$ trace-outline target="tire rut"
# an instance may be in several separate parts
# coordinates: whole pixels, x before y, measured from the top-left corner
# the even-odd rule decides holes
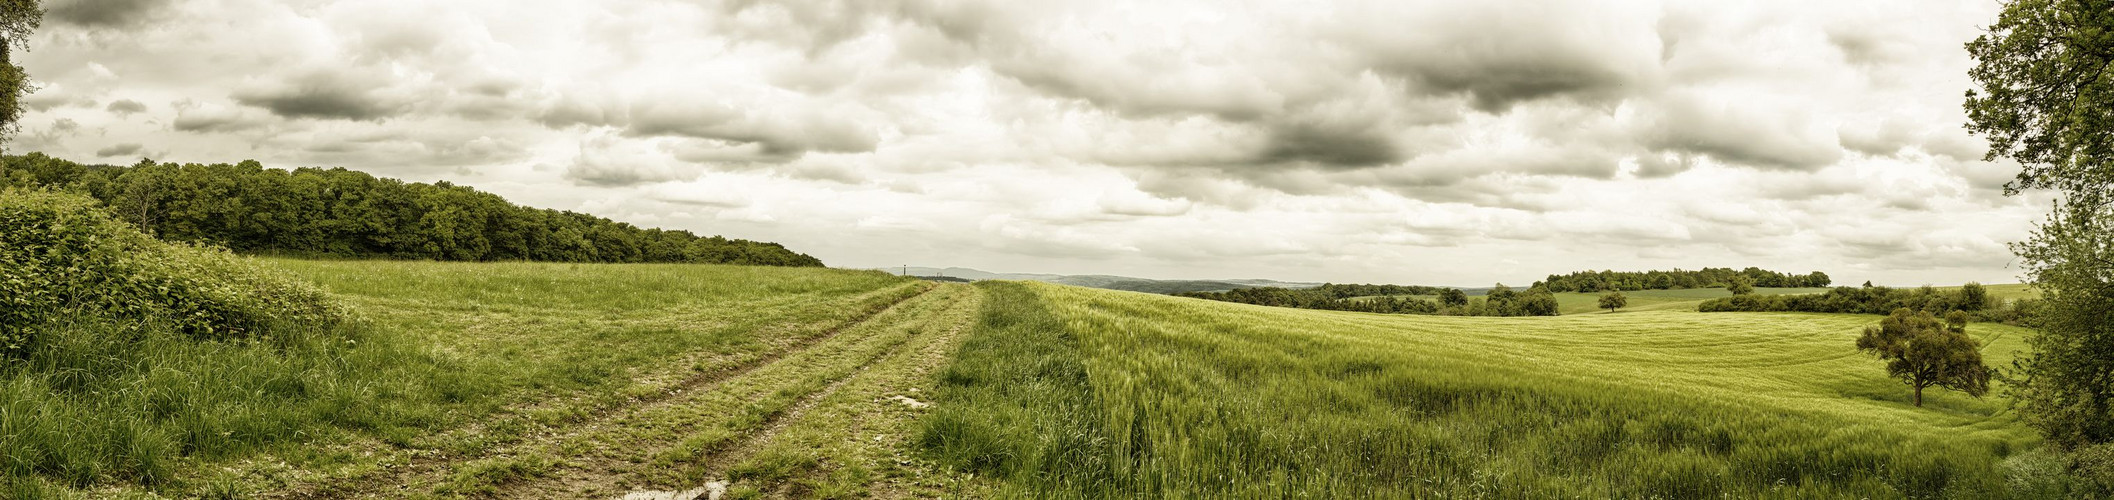
[[[882,313],[930,293],[940,287],[930,283],[921,283],[918,290],[888,302],[869,307],[854,318],[759,357],[733,365],[695,374],[664,390],[660,390],[632,399],[629,403],[591,410],[586,417],[549,432],[535,435],[476,456],[455,456],[444,454],[412,455],[407,462],[368,475],[342,478],[307,491],[289,493],[277,497],[303,500],[376,497],[397,497],[416,492],[410,487],[445,474],[451,465],[477,459],[515,455],[519,451],[562,440],[575,434],[581,429],[589,429],[622,415],[652,408],[690,393],[729,381],[778,362],[789,356],[809,350],[849,330],[865,323]]]

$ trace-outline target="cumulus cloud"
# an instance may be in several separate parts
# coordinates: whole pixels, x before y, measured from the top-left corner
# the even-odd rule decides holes
[[[121,116],[128,116],[132,114],[146,112],[147,108],[145,104],[140,102],[128,99],[121,99],[109,103],[105,108],[106,111]]]
[[[1981,161],[1987,145],[1958,128],[1966,60],[1958,47],[1994,14],[1990,5],[1892,2],[1851,8],[1816,1],[1715,3],[1384,0],[1223,2],[826,0],[808,2],[629,0],[522,6],[503,0],[266,1],[58,0],[23,63],[40,82],[16,145],[86,159],[154,153],[193,162],[256,158],[271,166],[348,166],[418,181],[453,180],[539,206],[592,211],[628,221],[779,242],[845,266],[922,262],[1011,270],[1475,284],[1590,268],[1690,268],[1738,263],[1894,281],[2003,280],[2002,242],[2019,237],[2043,200],[2000,195],[2017,165]],[[1939,262],[1941,277],[1915,278],[1898,261]]]

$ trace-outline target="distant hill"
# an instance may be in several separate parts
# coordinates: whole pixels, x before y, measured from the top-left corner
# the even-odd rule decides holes
[[[1224,291],[1237,289],[1261,287],[1304,288],[1318,287],[1321,283],[1290,282],[1262,279],[1165,280],[1107,275],[1072,275],[1025,273],[997,273],[962,267],[937,268],[912,266],[907,268],[908,275],[919,277],[936,277],[957,278],[972,281],[993,280],[1036,281],[1094,288],[1164,294],[1191,292]],[[904,267],[878,268],[893,274],[902,274],[907,271]]]

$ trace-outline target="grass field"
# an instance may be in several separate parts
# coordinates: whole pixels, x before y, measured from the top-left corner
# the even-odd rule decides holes
[[[1297,310],[1041,285],[994,285],[989,302],[1013,306],[986,313],[982,328],[947,374],[938,412],[928,422],[923,442],[947,463],[1006,479],[1015,494],[1077,497],[1421,497],[1432,496],[1680,498],[1749,497],[1998,498],[2012,495],[1996,465],[2007,456],[2035,446],[2037,438],[2002,411],[2002,402],[1942,392],[1921,409],[1908,405],[1908,390],[1851,347],[1857,331],[1874,317],[1806,314],[1709,314],[1669,311],[1531,318],[1403,316]],[[2005,364],[2026,331],[1977,323],[1969,331],[1990,341],[1990,364]]]
[[[634,488],[686,489],[704,485],[707,477],[742,477],[735,492],[778,492],[795,496],[858,493],[870,487],[946,492],[946,474],[906,474],[892,437],[903,440],[914,413],[882,398],[912,390],[953,346],[978,296],[966,286],[939,286],[877,272],[707,265],[643,265],[271,260],[318,283],[366,317],[368,334],[330,382],[357,390],[309,391],[331,399],[316,401],[275,394],[241,401],[254,413],[284,407],[315,423],[279,427],[272,436],[232,436],[250,445],[202,456],[177,448],[152,450],[168,468],[147,479],[114,467],[82,480],[46,474],[10,475],[11,496],[172,497],[414,498],[504,495],[510,498],[617,497]],[[857,422],[834,418],[794,418],[795,414],[836,415],[861,414]],[[211,388],[213,373],[177,375]]]
[[[723,490],[728,498],[1081,497],[1273,498],[1292,497],[1702,498],[1745,497],[1997,498],[2035,495],[2007,483],[2005,460],[2038,447],[2037,438],[1992,400],[1934,390],[1922,409],[1909,405],[1909,391],[1851,347],[1857,332],[1878,317],[1787,313],[1696,313],[1682,307],[1723,290],[1636,291],[1622,313],[1520,318],[1385,315],[1274,308],[1034,283],[933,284],[876,272],[728,266],[326,261],[269,260],[320,285],[364,317],[358,343],[325,351],[328,370],[300,373],[294,390],[213,396],[241,410],[155,423],[165,429],[238,429],[209,453],[187,448],[96,448],[116,461],[133,452],[161,464],[148,479],[117,463],[81,478],[11,466],[5,496],[115,498],[616,498],[628,493]],[[148,360],[188,371],[143,368],[173,387],[216,388],[213,364],[169,358],[223,349],[209,343]],[[1991,365],[2004,365],[2029,331],[1976,323]],[[319,370],[291,357],[282,366],[251,361],[231,381],[274,369]],[[279,427],[227,427],[250,414],[284,416]],[[19,379],[10,391],[32,391],[38,379]]]

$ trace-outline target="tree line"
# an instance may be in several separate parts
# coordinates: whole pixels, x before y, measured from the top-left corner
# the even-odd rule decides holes
[[[2024,316],[2021,312],[2032,308],[2036,301],[2026,298],[2007,305],[1989,295],[1986,287],[1977,283],[1969,283],[1957,289],[1941,290],[1927,286],[1910,289],[1900,289],[1881,286],[1837,287],[1820,294],[1782,295],[1739,295],[1708,300],[1697,305],[1700,312],[1802,312],[1888,315],[1900,309],[1943,315],[1950,312],[1962,312],[1977,320],[2016,323]]]
[[[1543,287],[1553,292],[1588,292],[1650,290],[1729,287],[1739,276],[1751,280],[1750,285],[1764,287],[1827,287],[1832,281],[1829,276],[1819,271],[1803,274],[1791,274],[1749,267],[1740,271],[1727,268],[1707,268],[1692,271],[1677,269],[1666,271],[1657,270],[1633,272],[1601,271],[1582,271],[1561,275],[1549,275],[1545,280],[1535,283],[1534,287]]]
[[[1173,295],[1194,298],[1279,307],[1377,313],[1470,316],[1558,316],[1559,306],[1552,293],[1543,288],[1533,288],[1523,292],[1517,292],[1499,283],[1483,297],[1470,297],[1457,288],[1405,285],[1325,284],[1320,287],[1304,289],[1269,287],[1248,288],[1219,292],[1186,292]],[[1437,299],[1426,299],[1407,295],[1436,295]]]
[[[785,266],[822,266],[819,260],[772,243],[696,235],[686,231],[643,228],[587,214],[515,205],[496,195],[442,181],[430,184],[399,181],[341,168],[269,169],[252,160],[234,164],[175,164],[144,160],[132,166],[85,165],[36,153],[0,157],[0,186],[57,189],[84,194],[99,200],[113,215],[163,240],[220,245],[236,252],[359,258],[373,257],[462,261],[502,261],[714,263]]]

